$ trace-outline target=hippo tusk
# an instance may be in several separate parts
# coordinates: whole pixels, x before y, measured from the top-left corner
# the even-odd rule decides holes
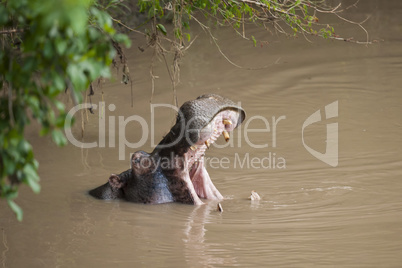
[[[208,139],[207,141],[206,139],[205,144],[207,148],[208,150],[210,146],[210,143]]]
[[[223,124],[226,125],[232,125],[232,121],[228,119],[223,119]]]
[[[224,137],[227,143],[229,141],[230,137],[229,133],[226,131],[224,131],[222,132]]]

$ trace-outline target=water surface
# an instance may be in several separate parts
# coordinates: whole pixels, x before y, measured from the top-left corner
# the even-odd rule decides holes
[[[233,67],[218,52],[205,33],[199,31],[200,36],[185,56],[181,68],[181,84],[177,87],[179,103],[209,92],[220,94],[240,102],[246,111],[248,120],[232,135],[233,145],[225,148],[212,147],[207,154],[210,159],[228,157],[230,165],[223,167],[207,167],[212,179],[224,197],[222,214],[216,211],[216,201],[198,207],[178,204],[152,205],[98,201],[87,195],[86,191],[105,182],[109,174],[127,169],[129,153],[136,149],[126,148],[125,160],[119,160],[118,136],[124,128],[115,127],[115,147],[111,148],[107,132],[105,148],[81,149],[71,145],[58,149],[48,138],[38,138],[35,126],[27,132],[39,161],[42,190],[37,196],[24,186],[17,201],[24,210],[24,222],[18,223],[4,201],[0,201],[0,255],[2,267],[155,267],[166,266],[189,267],[223,267],[228,266],[251,267],[400,267],[402,246],[402,118],[402,77],[401,1],[371,1],[359,2],[360,9],[348,10],[350,18],[358,20],[371,13],[371,19],[365,24],[372,39],[385,40],[369,46],[313,39],[313,43],[268,35],[269,45],[255,48],[248,42],[240,40],[228,29],[214,30],[225,53],[240,65],[250,67],[273,65],[266,69],[250,71]],[[151,123],[149,66],[152,51],[140,52],[135,46],[127,52],[134,81],[134,108],[130,107],[130,89],[116,81],[103,85],[105,105],[116,104],[115,111],[106,110],[106,128],[110,125],[109,117],[114,117],[117,126],[119,116],[139,115]],[[302,144],[302,124],[310,115],[334,101],[338,101],[338,117],[306,127],[305,141],[308,146],[324,154],[326,146],[326,124],[338,122],[339,132],[339,161],[337,167],[332,167],[311,155]],[[171,83],[161,61],[154,71],[158,76],[153,103],[172,103]],[[174,111],[155,109],[155,143],[167,132],[174,122]],[[85,130],[85,142],[98,141],[98,115],[90,115]],[[129,123],[125,130],[126,138],[133,143],[140,140],[142,133],[139,123]],[[262,159],[271,157],[271,166],[267,159],[263,167],[241,164],[247,156]],[[251,129],[262,129],[265,125],[256,116],[267,119],[272,131],[244,133],[245,123]],[[353,35],[358,30],[340,22],[337,27],[347,35]],[[258,203],[246,199],[253,189],[263,197]],[[141,150],[152,151],[151,132]],[[273,135],[272,122],[282,116]],[[80,136],[80,127],[78,123],[73,132],[76,137]],[[99,90],[92,102],[99,103],[101,96]],[[250,29],[258,40],[264,35]],[[264,148],[254,148],[247,139],[255,145],[269,145]],[[134,36],[134,43],[144,41]],[[223,147],[224,142],[221,138],[217,143]]]

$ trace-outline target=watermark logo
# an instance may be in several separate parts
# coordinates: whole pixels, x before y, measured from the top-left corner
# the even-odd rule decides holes
[[[305,143],[304,136],[304,131],[306,127],[315,123],[322,121],[321,115],[321,111],[317,110],[304,121],[302,128],[302,141],[304,146],[308,152],[318,159],[327,164],[333,167],[338,166],[338,123],[330,123],[326,125],[327,134],[326,145],[326,149],[325,153],[318,152],[310,147]],[[338,101],[333,102],[333,103],[326,105],[324,110],[325,116],[325,120],[338,117]]]
[[[155,138],[155,109],[172,109],[182,117],[181,111],[175,106],[168,104],[151,104],[150,108],[151,112],[151,117],[150,124],[143,118],[138,115],[132,115],[128,117],[111,115],[110,112],[114,112],[117,107],[113,104],[105,105],[105,102],[99,102],[99,105],[86,103],[73,107],[68,113],[65,125],[65,134],[70,143],[78,147],[87,149],[97,147],[102,148],[107,147],[112,148],[117,147],[119,152],[119,160],[125,160],[128,155],[127,149],[129,148],[137,151],[149,141],[152,148],[157,145]],[[225,144],[212,143],[215,148],[234,147],[242,147],[243,143],[256,150],[262,150],[266,150],[262,157],[260,151],[256,157],[253,150],[243,155],[235,152],[234,159],[227,158],[205,157],[205,164],[214,168],[227,168],[232,167],[236,168],[259,169],[286,169],[286,162],[285,158],[276,153],[278,132],[278,126],[286,119],[285,115],[269,118],[259,115],[255,115],[246,119],[244,123],[238,127],[237,139],[231,138]],[[338,166],[338,123],[331,123],[326,124],[326,128],[327,136],[325,153],[322,153],[308,146],[305,141],[305,129],[309,126],[322,121],[338,117],[338,100],[325,106],[322,117],[321,110],[317,110],[306,119],[302,126],[302,141],[303,145],[310,154],[325,163],[333,167]],[[80,110],[90,108],[99,109],[98,140],[90,142],[84,142],[75,138],[71,129],[71,121],[73,116]],[[191,122],[198,119],[195,117],[185,122],[181,120],[180,133],[177,133],[177,138],[170,143],[158,146],[173,146],[184,137],[191,145]],[[141,134],[139,140],[135,142],[129,142],[126,137],[126,126],[133,123],[139,125],[136,130],[137,134]],[[264,140],[258,139],[252,141],[253,133],[264,133]],[[261,128],[250,128],[251,122],[258,122]],[[117,128],[118,133],[114,133]],[[172,159],[172,163],[177,162]],[[241,102],[237,105],[241,106]],[[196,129],[193,131],[201,131]]]

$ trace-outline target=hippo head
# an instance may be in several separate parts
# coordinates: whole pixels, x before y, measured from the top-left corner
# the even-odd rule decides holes
[[[112,174],[106,184],[91,191],[90,194],[101,199],[111,199],[122,198],[130,201],[148,203],[164,203],[172,201],[191,204],[203,204],[200,198],[207,199],[223,199],[223,197],[213,184],[204,165],[204,155],[206,150],[222,135],[227,142],[230,138],[229,133],[242,123],[245,117],[245,113],[243,109],[230,100],[215,94],[210,94],[201,96],[194,100],[186,102],[182,105],[178,113],[176,123],[157,146],[151,154],[141,151],[134,153],[131,159],[132,168],[118,175]]]
[[[148,203],[154,203],[152,204],[172,202],[174,201],[168,187],[168,182],[158,165],[158,160],[147,153],[143,151],[136,151],[131,158],[131,168],[119,174],[111,174],[107,183],[90,191],[91,195],[100,199],[117,199],[121,198],[131,202]]]

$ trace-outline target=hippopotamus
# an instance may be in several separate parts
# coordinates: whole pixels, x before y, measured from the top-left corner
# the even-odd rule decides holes
[[[185,102],[178,111],[176,123],[150,154],[143,151],[136,151],[131,158],[131,168],[119,174],[112,174],[106,183],[90,191],[89,194],[99,199],[123,199],[127,201],[149,204],[158,204],[172,202],[199,205],[203,204],[202,199],[222,200],[223,196],[214,185],[204,165],[204,153],[222,134],[227,142],[230,137],[229,133],[242,123],[245,118],[245,111],[231,100],[215,94],[207,94],[190,101]]]

